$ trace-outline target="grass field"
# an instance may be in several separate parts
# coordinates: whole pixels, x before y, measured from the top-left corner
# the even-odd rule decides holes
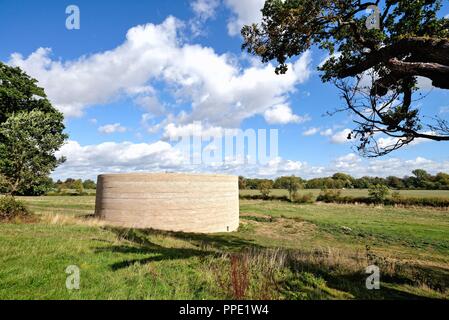
[[[430,197],[449,198],[449,190],[397,190],[401,195],[411,197]],[[360,197],[364,197],[368,196],[368,189],[345,189],[341,191],[341,195],[344,196]],[[298,195],[299,194],[313,193],[316,198],[319,195],[321,191],[320,189],[303,189],[298,191]],[[288,191],[283,189],[272,189],[270,194],[277,196],[288,196]],[[253,195],[260,194],[259,190],[240,190],[240,194],[245,195]]]
[[[392,299],[449,298],[449,212],[440,210],[357,206],[325,204],[299,205],[284,202],[264,201],[241,201],[241,223],[238,233],[206,235],[113,228],[89,217],[94,210],[94,197],[54,197],[22,198],[29,208],[41,216],[40,222],[30,223],[0,224],[0,299],[272,299]],[[379,266],[381,275],[381,290],[367,290],[365,286],[365,268],[372,264]],[[81,289],[70,291],[65,288],[66,277],[65,268],[70,265],[77,265],[81,271]]]

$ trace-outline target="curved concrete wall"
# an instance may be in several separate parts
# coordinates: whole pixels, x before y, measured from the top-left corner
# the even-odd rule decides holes
[[[98,176],[95,214],[110,224],[120,226],[135,228],[150,228],[162,230],[206,233],[234,231],[239,227],[239,210],[238,177],[221,175],[181,174],[152,173],[154,174],[108,174]]]

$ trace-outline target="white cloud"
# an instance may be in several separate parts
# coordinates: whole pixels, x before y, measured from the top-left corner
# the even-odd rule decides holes
[[[449,106],[442,106],[444,107],[440,107],[439,113],[441,114],[448,113],[449,113]]]
[[[240,30],[244,25],[248,25],[253,23],[257,23],[261,22],[262,16],[261,10],[266,0],[225,0],[226,6],[233,12],[234,16],[230,18],[227,25],[228,29],[228,33],[232,36],[240,34]]]
[[[333,134],[333,130],[329,128],[328,129],[321,131],[320,134],[322,136],[331,136]]]
[[[65,156],[68,160],[57,169],[52,176],[57,179],[74,178],[95,178],[98,174],[120,172],[159,172],[163,171],[178,172],[198,172],[221,173],[251,177],[274,177],[293,174],[305,178],[321,177],[330,176],[337,172],[345,172],[355,177],[370,176],[385,176],[393,175],[401,177],[410,174],[414,169],[421,168],[433,174],[440,172],[449,172],[449,161],[436,161],[421,157],[406,160],[396,158],[365,160],[353,153],[338,157],[326,166],[314,166],[304,162],[285,159],[278,157],[271,160],[265,165],[245,165],[238,161],[205,165],[190,165],[185,163],[182,153],[166,142],[160,141],[153,143],[107,142],[96,145],[81,146],[77,141],[70,141],[57,152],[57,156]]]
[[[348,140],[348,136],[351,132],[352,130],[347,128],[334,134],[333,135],[330,139],[331,142],[337,144],[341,144],[349,142],[351,140]]]
[[[53,175],[61,178],[74,177],[88,177],[93,178],[100,173],[151,171],[156,171],[171,170],[179,167],[183,160],[182,155],[168,143],[160,141],[151,144],[145,143],[137,143],[125,142],[121,143],[111,142],[106,142],[101,144],[82,146],[77,141],[68,141],[57,153],[57,157],[64,156],[68,159],[66,162],[56,169]]]
[[[318,133],[320,129],[321,128],[313,127],[303,132],[303,136],[312,136]]]
[[[170,16],[160,25],[149,24],[133,27],[127,33],[125,42],[114,49],[69,61],[51,60],[51,49],[40,48],[26,58],[17,53],[12,55],[9,63],[20,67],[32,76],[39,80],[39,84],[44,87],[51,101],[68,117],[82,115],[84,110],[88,107],[113,101],[123,96],[132,97],[136,103],[145,105],[150,112],[163,112],[159,102],[151,88],[151,81],[163,82],[176,103],[191,105],[191,110],[165,110],[165,114],[172,112],[178,114],[168,114],[172,122],[187,123],[199,120],[226,127],[236,127],[244,119],[261,114],[279,104],[288,104],[289,96],[295,89],[297,85],[306,81],[310,75],[311,52],[307,52],[292,64],[285,75],[276,75],[272,64],[242,68],[230,54],[218,54],[211,48],[193,44],[183,44],[178,34],[182,22]]]
[[[161,103],[157,97],[153,95],[143,95],[136,97],[134,101],[138,105],[142,107],[146,110],[151,112],[154,115],[159,116],[163,114],[164,114],[165,110],[163,103]]]
[[[163,136],[164,139],[175,139],[179,137],[191,136],[198,137],[203,137],[222,136],[226,133],[233,133],[233,129],[226,129],[222,127],[216,126],[208,126],[210,127],[203,126],[201,122],[196,122],[185,125],[180,125],[178,126],[173,123],[169,123],[164,127]]]
[[[271,108],[265,111],[264,116],[265,119],[268,124],[279,124],[298,123],[302,123],[311,119],[307,116],[301,116],[293,114],[291,108],[287,105],[283,104],[279,104],[274,106]]]
[[[353,153],[351,153],[344,156],[339,157],[334,161],[335,165],[335,169],[336,168],[340,170],[347,170],[352,168],[356,168],[360,163],[362,161],[359,156]]]
[[[127,131],[127,128],[123,126],[119,123],[114,123],[116,124],[109,124],[99,127],[98,130],[101,133],[106,134],[119,133],[123,133]]]
[[[197,17],[198,16],[200,19],[205,20],[209,19],[213,17],[214,17],[216,9],[217,9],[221,1],[217,0],[195,0],[191,2],[191,7]]]
[[[29,74],[37,79],[40,85],[44,87],[51,101],[67,116],[81,116],[84,109],[92,105],[110,102],[131,88],[142,86],[152,77],[160,75],[168,60],[174,59],[173,47],[177,42],[177,29],[181,23],[173,17],[169,17],[160,25],[147,24],[131,28],[127,33],[125,42],[115,49],[86,56],[70,61],[52,60],[50,56],[52,50],[48,48],[40,48],[26,58],[16,53],[12,55],[9,64],[21,67]]]

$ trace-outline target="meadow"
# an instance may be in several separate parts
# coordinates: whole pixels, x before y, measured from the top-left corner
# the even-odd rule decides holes
[[[445,198],[449,198],[449,190],[396,190],[399,194],[405,197],[422,197],[427,198],[432,197]],[[368,197],[368,189],[341,189],[341,196],[362,197]],[[312,193],[316,197],[320,194],[321,190],[319,189],[302,189],[298,191],[298,194],[303,195],[308,193]],[[272,189],[269,195],[280,196],[288,196],[288,191],[284,189]],[[259,190],[248,190],[240,190],[240,195],[255,195],[260,194]]]
[[[241,221],[239,230],[233,233],[208,235],[108,227],[92,217],[95,201],[93,196],[20,197],[39,218],[36,222],[0,223],[0,299],[428,299],[449,299],[449,211],[423,208],[403,208],[324,204],[319,203],[304,205],[273,201],[240,200]],[[67,290],[65,268],[70,265],[77,265],[81,271],[81,290]],[[380,268],[381,290],[367,290],[365,268],[373,263]]]

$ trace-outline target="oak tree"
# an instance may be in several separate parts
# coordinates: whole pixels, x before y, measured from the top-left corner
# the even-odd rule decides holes
[[[438,115],[426,115],[417,101],[422,98],[418,83],[419,79],[427,78],[435,88],[449,89],[449,20],[440,15],[442,0],[380,0],[374,1],[352,0],[267,0],[262,10],[263,18],[261,23],[242,27],[242,35],[244,39],[243,48],[255,55],[260,56],[263,62],[277,61],[276,73],[283,73],[287,71],[289,58],[305,52],[314,46],[327,51],[330,58],[319,67],[323,82],[332,81],[340,90],[345,106],[340,110],[349,110],[354,116],[355,128],[348,137],[358,141],[358,149],[363,155],[370,156],[384,155],[410,143],[418,138],[440,141],[449,141],[449,122]],[[375,21],[375,27],[370,27],[370,22],[373,17]],[[374,10],[377,16],[367,9]]]

